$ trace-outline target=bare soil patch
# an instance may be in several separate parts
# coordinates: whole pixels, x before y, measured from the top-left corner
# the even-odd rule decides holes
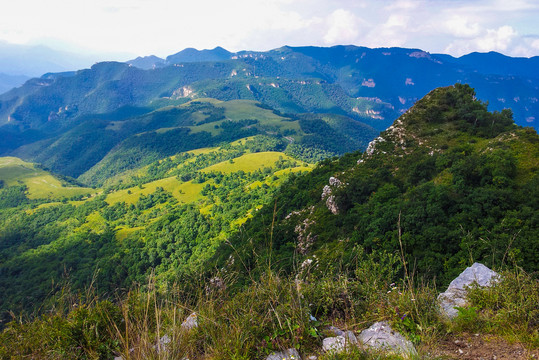
[[[501,337],[493,335],[475,334],[461,334],[458,336],[450,337],[430,346],[426,351],[432,355],[446,359],[473,360],[520,360],[539,359],[539,349],[529,350],[519,343],[511,343]]]

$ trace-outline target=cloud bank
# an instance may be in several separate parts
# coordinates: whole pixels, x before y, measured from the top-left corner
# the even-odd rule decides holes
[[[309,45],[328,46],[340,44],[350,44],[373,47],[385,47],[394,46],[419,48],[432,52],[444,52],[458,56],[474,51],[495,51],[514,56],[539,56],[539,2],[532,0],[451,0],[336,0],[329,2],[325,0],[202,0],[191,2],[168,0],[95,0],[91,2],[83,0],[50,0],[46,2],[35,0],[22,0],[4,4],[0,13],[0,40],[16,43],[45,44],[92,52],[121,52],[142,55],[154,54],[165,56],[187,47],[206,48],[222,46],[232,51],[247,49],[266,50],[286,45]]]

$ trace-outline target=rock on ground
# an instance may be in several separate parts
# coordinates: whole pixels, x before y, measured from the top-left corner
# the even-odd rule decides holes
[[[184,330],[190,330],[194,328],[198,327],[198,325],[197,314],[193,312],[193,313],[189,315],[186,319],[181,325],[181,329]]]
[[[279,352],[270,354],[266,359],[267,360],[301,360],[301,358],[297,350],[292,348]]]
[[[367,329],[361,332],[359,336],[360,341],[365,345],[373,348],[401,354],[406,356],[413,355],[417,355],[417,352],[412,343],[406,339],[399,333],[393,330],[387,322],[377,322]]]
[[[358,341],[356,337],[352,331],[343,331],[331,325],[327,330],[336,336],[328,337],[323,339],[323,350],[326,352],[332,352],[339,353],[345,351],[348,346],[352,345],[356,346],[358,345]]]
[[[440,309],[442,314],[450,318],[455,318],[458,314],[458,310],[454,307],[463,307],[467,305],[466,298],[466,287],[468,287],[475,283],[482,287],[491,285],[500,275],[487,267],[479,263],[475,263],[470,267],[466,268],[460,275],[451,282],[447,290],[439,295],[438,298],[440,305]]]

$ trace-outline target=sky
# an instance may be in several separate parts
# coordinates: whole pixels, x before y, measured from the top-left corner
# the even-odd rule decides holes
[[[374,47],[399,47],[418,48],[433,53],[446,53],[459,56],[475,51],[483,52],[496,51],[507,55],[528,57],[539,55],[539,0],[228,0],[18,0],[3,1],[0,7],[0,41],[29,45],[44,45],[59,50],[92,54],[107,54],[120,60],[153,54],[162,57],[175,53],[185,48],[210,49],[220,45],[229,51],[252,50],[264,51],[284,46],[331,46],[341,44]]]

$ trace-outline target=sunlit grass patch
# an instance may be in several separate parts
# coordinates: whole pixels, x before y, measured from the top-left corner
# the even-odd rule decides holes
[[[208,167],[202,170],[204,172],[209,172],[213,171],[225,173],[226,174],[236,172],[241,170],[246,172],[250,172],[267,167],[273,167],[277,161],[281,159],[295,161],[294,159],[281,152],[260,152],[258,153],[251,153],[243,155],[232,160],[222,162]]]

